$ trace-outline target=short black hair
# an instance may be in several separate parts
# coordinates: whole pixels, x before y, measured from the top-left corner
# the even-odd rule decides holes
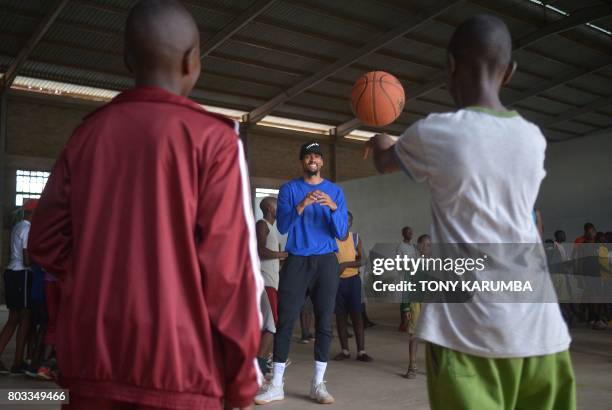
[[[424,235],[419,236],[417,240],[417,243],[421,243],[426,239],[431,237],[427,234],[422,234]]]
[[[448,46],[448,51],[457,61],[470,66],[474,66],[483,65],[491,70],[496,70],[507,67],[511,63],[512,49],[512,38],[507,26],[504,21],[494,15],[481,14],[470,17],[460,24],[453,34]]]
[[[585,232],[590,229],[595,229],[595,227],[593,223],[592,223],[589,222],[584,224],[584,230]]]
[[[300,148],[300,152],[299,156],[300,160],[303,160],[306,155],[309,154],[315,154],[319,155],[323,158],[323,153],[322,153],[320,144],[316,141],[311,141],[303,144]]]

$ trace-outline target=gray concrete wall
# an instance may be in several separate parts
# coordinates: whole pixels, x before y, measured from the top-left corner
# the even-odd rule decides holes
[[[547,171],[547,176],[542,185],[537,203],[542,212],[545,238],[552,237],[553,232],[558,229],[565,230],[570,241],[582,233],[582,227],[585,222],[593,222],[599,231],[612,231],[612,134],[608,134],[548,145],[545,167]],[[401,172],[395,174],[345,181],[340,183],[345,192],[349,209],[353,212],[355,218],[354,230],[360,233],[369,247],[378,242],[396,242],[401,239],[400,228],[406,225],[413,227],[414,238],[423,233],[428,233],[431,221],[430,206],[430,197],[426,187],[415,183]]]
[[[555,230],[560,229],[566,231],[568,238],[572,240],[582,233],[582,228],[585,222],[593,222],[599,231],[612,231],[612,133],[608,133],[561,143],[549,144],[547,151],[546,164],[547,176],[542,185],[537,205],[542,210],[545,238],[551,238]]]
[[[0,218],[4,218],[4,229],[0,229],[0,265],[5,266],[8,261],[8,246],[3,246],[9,242],[11,213],[15,208],[16,169],[50,171],[58,155],[75,128],[80,124],[83,117],[103,103],[63,97],[16,91],[12,91],[8,100],[7,123],[6,162],[0,166],[4,167],[4,192],[0,194]],[[306,141],[315,139],[321,142],[326,161],[323,171],[324,177],[331,178],[332,174],[331,136],[305,133],[288,130],[262,127],[254,127],[248,131],[247,151],[252,187],[278,188],[282,183],[301,174],[301,169],[298,159],[299,147]],[[336,145],[336,173],[337,180],[346,180],[374,175],[375,171],[371,163],[364,163],[360,160],[362,145],[358,143],[342,142]]]
[[[422,184],[417,184],[402,172],[398,172],[390,175],[378,176],[341,182],[340,186],[344,189],[348,209],[353,213],[354,219],[353,230],[361,235],[367,250],[377,243],[388,243],[401,241],[401,229],[405,226],[413,227],[414,240],[423,233],[429,233],[429,227],[431,223],[430,202],[430,196],[427,188]]]

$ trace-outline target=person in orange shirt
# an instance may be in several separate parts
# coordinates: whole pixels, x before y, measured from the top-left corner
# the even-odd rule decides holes
[[[338,333],[342,351],[333,360],[343,360],[351,357],[348,344],[348,316],[351,315],[357,348],[357,360],[369,363],[373,359],[365,352],[364,333],[364,324],[362,318],[363,307],[361,297],[362,282],[358,270],[364,263],[362,244],[357,234],[350,231],[354,216],[348,211],[349,232],[344,240],[336,240],[338,247],[337,257],[340,264],[340,281],[337,292],[335,310]]]
[[[577,244],[588,242],[592,242],[594,239],[596,235],[597,231],[595,227],[592,223],[589,222],[584,225],[584,234],[578,237],[574,240],[574,243]]]

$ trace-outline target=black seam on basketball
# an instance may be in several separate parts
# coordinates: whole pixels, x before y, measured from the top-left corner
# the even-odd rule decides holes
[[[356,100],[353,105],[353,112],[357,117],[357,115],[359,111],[359,104],[361,99],[363,95],[366,91],[367,90],[368,80],[367,76],[363,76],[365,80],[365,83],[363,88],[361,92]]]
[[[380,84],[380,86],[386,96],[390,102],[394,110],[394,115],[396,119],[401,115],[400,111],[399,114],[395,107],[395,104],[384,88],[383,84],[387,84],[391,86],[399,87],[399,88],[402,92],[402,94],[404,94],[404,90],[399,80],[388,74],[384,74],[379,80]],[[396,81],[384,81],[385,77],[389,77],[395,80]]]
[[[376,77],[376,73],[374,73],[373,76],[372,97],[372,103],[371,105],[374,123],[376,125],[378,125],[378,121],[376,111],[376,98],[375,91]]]
[[[402,89],[403,92],[403,86],[400,84],[393,82],[385,81],[384,84],[385,84]]]
[[[379,82],[384,83],[382,82],[389,84],[402,87],[401,84],[401,82],[389,74],[384,74],[379,80]],[[384,79],[385,77],[389,77],[390,79],[389,81],[385,81]]]
[[[395,104],[392,99],[389,95],[384,88],[382,81],[380,84],[380,87],[382,91],[389,101],[394,111],[394,117],[396,118],[399,116],[395,107]]]
[[[390,82],[386,81],[385,84],[398,88],[398,91],[401,91],[402,94],[404,94],[404,103],[402,107],[402,112],[405,105],[405,92],[401,84],[401,83]],[[381,88],[383,88],[382,83],[381,84]]]

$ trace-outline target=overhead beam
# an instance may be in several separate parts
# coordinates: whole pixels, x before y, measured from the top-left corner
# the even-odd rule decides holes
[[[471,2],[491,12],[503,17],[517,20],[527,24],[538,26],[542,23],[542,16],[548,16],[553,15],[557,17],[564,17],[556,13],[547,12],[543,5],[537,5],[529,1],[501,1],[479,0],[470,0]],[[563,38],[575,44],[605,56],[610,54],[609,46],[602,43],[597,44],[587,40],[582,36],[579,37],[574,33],[567,31],[558,34]],[[598,3],[603,3],[612,4],[611,0],[603,0]],[[582,9],[576,8],[574,14]],[[580,4],[586,2],[575,2],[573,3]],[[607,17],[602,15],[597,19]]]
[[[258,40],[256,42],[244,36],[234,35],[231,40],[245,45],[267,49],[270,51],[283,53],[293,56],[304,57],[320,61],[322,63],[334,63],[334,58],[309,51],[300,50]],[[296,31],[294,27],[285,26],[281,27],[274,25],[280,23],[276,20],[272,21],[268,18],[259,18],[258,23],[269,27],[292,31],[316,39],[325,39],[349,47],[359,47],[355,42],[337,38],[333,39],[327,36],[316,35],[312,32]],[[70,22],[64,22],[59,18],[55,24],[103,35],[110,35],[114,37],[122,37],[122,31],[96,27]],[[405,55],[396,53],[389,50],[377,50],[378,55],[406,61],[431,69],[439,69],[439,66],[428,63],[420,62],[415,58],[409,58]],[[18,17],[38,20],[40,15],[25,12],[6,6],[5,10]],[[423,39],[416,39],[413,34],[410,39],[425,45],[444,49],[445,45]],[[422,83],[422,79],[412,78],[404,74],[400,76],[396,75],[399,79],[411,83]],[[88,0],[79,0],[78,4],[98,8],[98,5]],[[233,9],[224,8],[216,11],[220,11],[225,14],[234,15],[240,11]],[[368,71],[372,68],[361,64],[355,64],[351,66],[362,71]],[[522,68],[523,72],[541,79],[546,79],[546,77]],[[127,10],[113,7],[110,11],[116,14],[126,14]],[[202,39],[215,34],[211,32],[200,32]],[[194,7],[202,7],[201,3],[189,4]],[[558,60],[551,60],[556,63],[567,64]],[[75,44],[74,49],[85,49]],[[105,12],[109,7],[103,6]],[[440,16],[435,20],[440,22]],[[581,68],[575,66],[571,68]],[[9,33],[0,33],[4,35]]]
[[[574,13],[567,17],[557,20],[518,39],[513,41],[513,51],[517,51],[533,44],[549,36],[570,30],[575,27],[612,15],[612,4],[584,8]],[[603,65],[594,69],[575,70],[558,80],[552,80],[546,83],[540,83],[536,89],[525,92],[521,98],[515,98],[512,104],[573,80],[581,76],[602,69]],[[409,100],[421,97],[445,85],[446,79],[446,74],[440,73],[436,77],[419,87],[413,90],[408,90],[406,99]],[[346,135],[360,126],[352,121],[352,125],[347,122],[336,127],[346,134],[335,132],[338,136]]]
[[[243,13],[239,15],[228,24],[222,28],[222,30],[215,34],[202,45],[201,52],[201,58],[205,57],[220,46],[233,35],[243,28],[250,22],[258,16],[263,13],[279,0],[256,0],[253,4],[246,9]]]
[[[551,35],[558,34],[578,26],[612,15],[612,4],[601,5],[583,8],[573,13],[566,17],[557,20],[515,41],[514,46],[515,51],[529,46]]]
[[[612,15],[612,5],[606,5],[602,6],[587,7],[567,17],[555,21],[525,36],[513,41],[513,51],[517,51],[533,44],[551,35],[567,31],[581,25]],[[407,98],[412,99],[422,96],[444,85],[445,83],[445,74],[441,74],[426,84],[412,92],[408,92]]]
[[[280,105],[314,86],[343,69],[353,64],[362,58],[370,54],[412,31],[417,30],[425,24],[432,18],[447,10],[453,5],[461,0],[444,0],[438,1],[435,7],[430,7],[407,20],[404,24],[379,35],[363,46],[309,77],[273,98],[264,104],[256,108],[250,112],[245,120],[250,123],[255,123],[260,120]]]
[[[551,119],[541,124],[541,126],[545,128],[565,122],[573,119],[574,118],[592,111],[598,108],[607,106],[612,104],[612,96],[606,96],[597,99],[590,103],[579,107],[575,107],[565,111],[557,115]]]
[[[610,126],[609,126],[592,131],[588,132],[582,134],[561,139],[549,140],[549,142],[556,143],[564,142],[572,140],[577,139],[588,137],[601,135],[608,134],[612,135],[612,125]]]
[[[354,130],[361,126],[361,122],[356,118],[353,119],[348,121],[338,126],[332,130],[332,134],[339,138],[343,136],[347,135]]]
[[[13,62],[8,68],[3,78],[2,84],[0,87],[0,94],[6,93],[10,88],[19,70],[27,59],[36,46],[47,32],[69,1],[70,0],[57,0],[47,13],[41,22],[39,23],[34,32],[22,48]]]
[[[577,79],[588,74],[592,74],[609,66],[612,65],[612,62],[608,62],[593,68],[581,69],[574,69],[567,72],[561,76],[543,82],[539,82],[537,86],[523,92],[516,96],[505,101],[506,104],[510,105],[514,105],[519,102],[542,93],[548,91]]]

